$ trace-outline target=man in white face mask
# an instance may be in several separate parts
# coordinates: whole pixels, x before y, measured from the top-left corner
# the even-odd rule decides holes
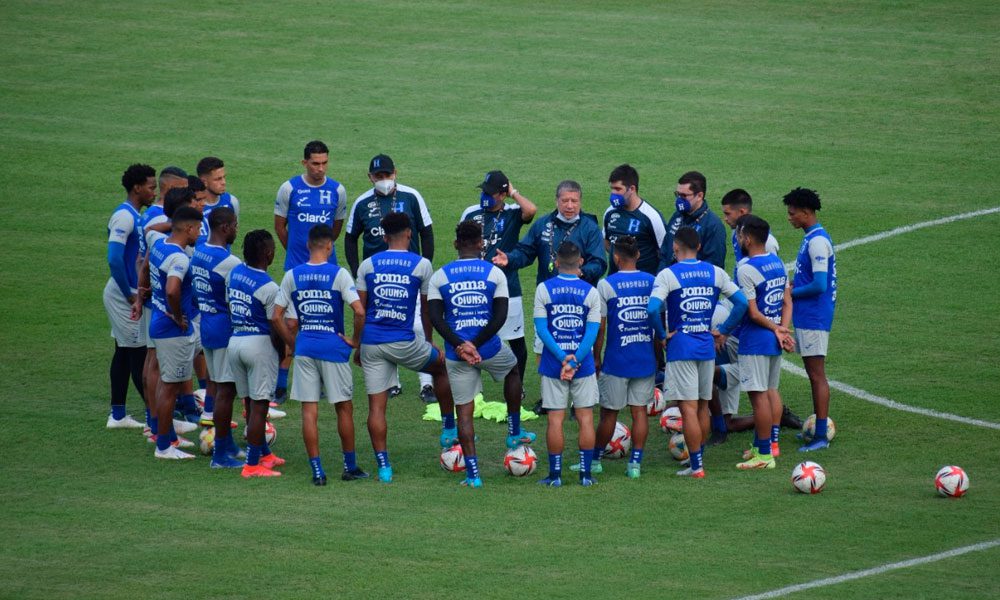
[[[364,192],[354,201],[346,224],[345,239],[345,254],[352,276],[356,277],[359,263],[377,253],[388,249],[380,223],[383,217],[394,212],[407,214],[415,230],[410,242],[409,251],[433,261],[434,243],[431,217],[424,199],[416,189],[397,183],[397,170],[391,157],[385,154],[379,154],[371,159],[367,176],[374,186]],[[420,373],[421,397],[426,403],[435,402],[431,378],[428,374]],[[422,322],[418,313],[414,321],[419,339],[423,339]],[[397,386],[389,392],[393,396],[398,396],[402,389]],[[363,244],[359,258],[358,245],[359,238]]]

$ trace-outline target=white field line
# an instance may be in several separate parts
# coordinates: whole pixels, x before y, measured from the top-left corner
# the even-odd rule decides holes
[[[1000,423],[965,417],[943,412],[911,406],[882,397],[838,381],[829,380],[830,387],[869,402],[893,409],[941,419],[950,420],[964,424],[1000,430]],[[946,224],[962,220],[1000,212],[1000,206],[974,211],[900,227],[835,245],[835,251],[883,240],[892,237],[924,228]],[[803,377],[807,377],[806,370],[783,359],[782,368],[787,371]],[[789,268],[794,267],[794,262],[785,265]]]
[[[912,567],[939,561],[973,552],[986,550],[1000,546],[1000,538],[988,541],[961,547],[931,555],[883,565],[858,571],[851,572],[836,576],[794,585],[758,594],[742,597],[737,600],[764,600],[779,597],[798,592],[882,574],[890,571]]]

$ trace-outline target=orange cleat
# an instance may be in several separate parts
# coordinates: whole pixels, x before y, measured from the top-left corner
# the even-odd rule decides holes
[[[261,464],[255,465],[257,466],[244,465],[241,474],[243,478],[260,477],[274,477],[281,476],[280,472],[271,469]]]
[[[286,461],[273,453],[266,456],[262,456],[260,459],[259,464],[269,469],[284,465]]]

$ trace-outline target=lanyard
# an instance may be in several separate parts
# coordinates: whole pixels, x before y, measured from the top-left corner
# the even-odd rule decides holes
[[[550,247],[549,249],[550,259],[548,267],[550,273],[554,271],[554,267],[558,246],[555,242],[554,231],[554,221],[557,217],[553,216],[547,224],[547,229]],[[560,241],[560,245],[569,238],[582,219],[582,215],[578,216],[578,220],[569,227]]]

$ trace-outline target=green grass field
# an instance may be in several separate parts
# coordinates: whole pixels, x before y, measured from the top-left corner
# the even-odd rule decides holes
[[[625,161],[640,169],[642,196],[668,213],[676,176],[692,168],[707,174],[712,206],[731,187],[748,188],[791,261],[801,236],[786,223],[780,196],[799,184],[820,190],[823,222],[838,243],[918,221],[999,205],[1000,5],[988,2],[498,2],[344,3],[10,2],[0,7],[0,221],[11,244],[0,259],[0,377],[4,384],[0,430],[0,598],[623,597],[731,598],[1000,538],[1000,438],[997,431],[895,411],[834,391],[832,409],[840,433],[832,448],[816,457],[830,473],[826,492],[812,498],[793,493],[787,479],[798,458],[789,432],[776,471],[742,473],[733,468],[747,435],[708,452],[706,481],[678,481],[662,434],[652,430],[641,481],[628,481],[612,461],[596,488],[547,489],[501,473],[502,425],[477,421],[486,488],[471,494],[437,466],[437,425],[421,421],[414,375],[404,378],[405,394],[390,406],[390,446],[398,481],[311,486],[295,409],[279,423],[276,451],[290,460],[280,480],[250,481],[209,469],[207,459],[163,465],[138,433],[105,430],[111,343],[102,302],[107,218],[122,196],[119,175],[132,162],[192,167],[208,153],[226,160],[230,190],[242,201],[241,231],[271,226],[277,186],[297,172],[303,143],[319,137],[332,147],[330,174],[345,184],[351,200],[367,188],[366,161],[380,151],[395,158],[401,182],[421,190],[436,222],[438,266],[453,258],[449,234],[485,171],[501,167],[525,194],[550,211],[556,182],[571,177],[583,183],[585,210],[604,211],[609,170]],[[841,292],[828,369],[829,377],[904,403],[996,422],[1000,246],[996,244],[997,213],[846,250],[838,257]],[[999,548],[791,596],[827,598],[994,597],[1000,587]],[[936,497],[931,478],[943,464],[960,464],[971,474],[971,495],[955,502]],[[785,372],[781,388],[788,405],[804,416],[811,412],[807,382]],[[331,408],[321,418],[325,467],[336,473],[339,454]],[[360,464],[373,468],[361,399],[356,404]],[[527,378],[529,399],[537,397],[537,375]],[[137,416],[141,405],[133,390],[128,405]],[[545,419],[526,424],[542,433]]]

